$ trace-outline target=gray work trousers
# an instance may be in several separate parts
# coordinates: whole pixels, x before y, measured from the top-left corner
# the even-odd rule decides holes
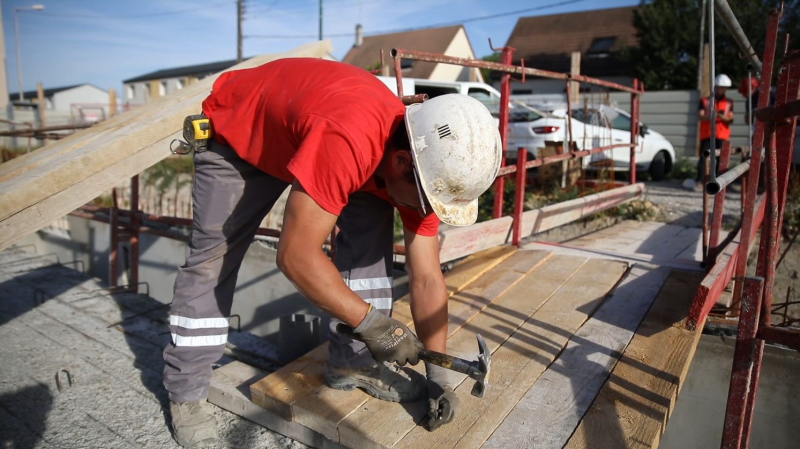
[[[164,351],[164,384],[173,402],[192,402],[207,398],[212,372],[211,365],[221,358],[226,343],[233,298],[239,268],[259,225],[288,185],[244,161],[231,148],[213,142],[208,151],[194,155],[196,179],[193,188],[193,228],[185,264],[179,268],[174,288],[174,296],[170,316],[171,342]],[[369,193],[353,193],[339,218],[335,264],[349,287],[362,298],[382,312],[390,314],[392,305],[392,253],[394,208],[388,203]],[[376,364],[363,343],[351,340],[335,332],[336,320],[332,320],[331,327],[329,364],[342,367],[360,367]]]

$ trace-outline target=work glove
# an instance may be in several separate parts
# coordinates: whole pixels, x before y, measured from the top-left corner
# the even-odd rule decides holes
[[[378,311],[371,306],[369,312],[359,325],[354,329],[343,323],[337,324],[337,332],[351,338],[364,342],[375,359],[380,362],[388,362],[403,365],[407,364],[416,365],[419,361],[419,351],[424,347],[415,334],[411,332],[406,325]]]
[[[428,378],[428,391],[429,395],[428,404],[428,410],[426,420],[426,428],[431,432],[452,421],[459,405],[459,400],[453,388],[448,379],[447,369],[434,364],[426,363],[426,367]]]

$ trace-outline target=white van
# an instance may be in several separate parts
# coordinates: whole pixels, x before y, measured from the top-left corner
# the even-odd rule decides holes
[[[404,95],[427,94],[431,98],[445,94],[458,93],[468,95],[480,101],[495,115],[499,112],[500,94],[495,88],[487,84],[479,82],[461,82],[435,81],[423,79],[407,78],[402,78]],[[397,83],[395,77],[377,76],[391,91],[397,94]]]

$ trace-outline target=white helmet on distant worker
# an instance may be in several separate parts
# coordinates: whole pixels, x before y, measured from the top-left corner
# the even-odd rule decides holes
[[[730,87],[732,86],[732,82],[730,78],[726,75],[724,74],[720,74],[716,76],[715,81],[715,87]]]
[[[502,149],[498,128],[490,112],[480,101],[462,94],[448,94],[433,98],[423,103],[410,105],[407,109],[405,119],[420,195],[424,192],[433,210],[442,222],[455,226],[466,226],[475,223],[478,213],[478,197],[492,185],[500,168]]]

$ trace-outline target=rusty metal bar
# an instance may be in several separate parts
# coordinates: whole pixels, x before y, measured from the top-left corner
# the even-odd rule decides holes
[[[499,130],[501,141],[502,150],[501,157],[501,167],[505,166],[508,135],[509,112],[510,92],[510,73],[504,73],[501,78],[499,121]],[[504,193],[505,180],[501,177],[498,177],[495,181],[495,189],[493,209],[493,218],[499,218],[503,216]],[[512,64],[514,48],[506,46],[502,48],[502,54],[501,59],[503,64]]]
[[[722,442],[721,447],[725,449],[739,449],[741,446],[746,416],[746,406],[752,374],[757,367],[754,359],[754,355],[757,344],[756,335],[757,335],[761,301],[764,283],[764,278],[752,276],[744,278],[744,294],[742,299],[738,333],[736,342],[734,360],[727,403]]]
[[[0,137],[6,136],[27,137],[32,137],[37,134],[46,133],[50,131],[78,130],[88,128],[94,125],[96,123],[83,123],[79,124],[57,125],[35,128],[24,129],[20,130],[0,131]]]
[[[525,148],[519,148],[517,158],[516,186],[514,210],[514,219],[512,233],[512,244],[519,247],[521,241],[523,213],[524,209],[525,196],[526,176],[527,172],[524,168],[526,163],[528,150]]]
[[[501,63],[466,58],[462,58],[427,52],[395,48],[391,52],[392,57],[395,58],[395,66],[400,58],[407,59],[472,67],[488,69],[506,73],[540,77],[553,79],[566,80],[569,78],[574,81],[606,87],[611,89],[633,93],[636,92],[643,93],[631,87],[582,75],[577,75],[571,76],[567,74]]]
[[[761,339],[769,343],[778,344],[800,351],[800,330],[796,329],[783,328],[770,325],[760,328],[757,335]]]
[[[800,100],[793,100],[795,101],[790,101],[785,104],[766,107],[757,109],[754,113],[755,116],[758,120],[765,121],[779,122],[791,117],[795,117],[800,116]]]
[[[110,213],[110,235],[109,268],[109,276],[108,283],[113,287],[117,286],[119,275],[119,260],[118,256],[119,242],[119,214],[117,208],[111,208]]]
[[[713,266],[719,253],[720,248],[718,247],[725,202],[725,189],[723,188],[720,195],[715,197],[712,215],[710,236],[709,241],[709,266]],[[720,169],[724,174],[728,169],[730,160],[731,150],[730,142],[726,142],[723,146],[720,159]]]
[[[586,150],[573,152],[568,152],[526,162],[525,169],[529,169],[558,162],[565,160],[581,158],[596,153],[606,151],[616,148],[629,148],[631,144],[614,144],[606,146]],[[498,177],[510,175],[517,172],[517,166],[512,165],[501,168],[498,172]]]
[[[139,231],[139,221],[137,214],[139,211],[139,174],[131,178],[131,216],[130,239],[130,277],[127,283],[134,285],[138,284],[139,250],[139,244],[140,240]]]
[[[750,238],[753,221],[754,206],[756,201],[764,144],[764,123],[756,120],[756,128],[752,144],[751,159],[751,168],[747,180],[747,189],[743,211],[742,241],[740,242],[739,253],[735,275],[738,280],[745,276],[747,268],[747,261],[751,242]],[[777,12],[772,12],[769,17],[765,44],[764,59],[762,73],[767,76],[762,76],[759,97],[759,109],[768,106],[769,102],[778,29],[781,14]],[[734,287],[733,304],[737,304],[741,300],[742,288],[741,283],[737,282]]]
[[[422,103],[428,100],[429,98],[428,94],[417,94],[413,95],[407,95],[400,97],[404,105],[408,106],[412,104]]]
[[[402,98],[404,96],[402,79],[402,75],[401,58],[395,58],[394,61],[395,74],[397,85],[397,93],[398,97]]]

